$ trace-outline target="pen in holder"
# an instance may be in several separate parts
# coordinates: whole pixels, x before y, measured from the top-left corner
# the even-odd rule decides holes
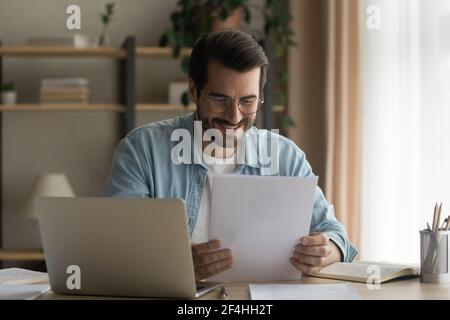
[[[450,231],[439,231],[424,230],[420,231],[421,261],[421,281],[429,283],[450,283],[449,264],[450,252],[449,239]]]

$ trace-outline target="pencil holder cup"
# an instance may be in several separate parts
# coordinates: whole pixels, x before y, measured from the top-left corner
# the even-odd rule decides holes
[[[420,242],[421,250],[420,248],[421,262],[421,281],[428,283],[450,283],[450,275],[449,271],[450,259],[450,251],[449,241],[450,231],[439,231],[435,232],[428,230],[422,230],[420,233]]]

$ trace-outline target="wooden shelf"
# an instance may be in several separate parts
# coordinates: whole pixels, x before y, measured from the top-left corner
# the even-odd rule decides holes
[[[41,251],[36,250],[34,251],[12,250],[0,250],[0,261],[43,261],[44,259],[44,253]]]
[[[58,46],[19,46],[15,47],[0,47],[0,56],[20,57],[24,57],[61,56],[86,57],[107,57],[119,59],[125,58],[127,52],[123,49],[110,47],[88,48],[77,48]]]
[[[196,107],[192,104],[187,107],[186,107],[182,105],[160,104],[138,104],[136,107],[136,111],[188,111],[190,112],[195,111]],[[273,108],[273,112],[278,113],[283,113],[285,110],[284,106],[274,106]]]
[[[79,104],[75,103],[71,104],[58,104],[29,104],[5,105],[0,105],[0,111],[4,112],[6,111],[10,112],[33,111],[102,111],[121,112],[125,112],[125,108],[121,105],[113,104]]]
[[[180,112],[184,111],[188,111],[190,112],[195,111],[195,106],[193,105],[186,107],[182,105],[164,104],[138,104],[136,107],[136,111],[176,111]]]
[[[136,49],[136,53],[137,57],[143,57],[141,58],[149,57],[158,58],[156,57],[165,58],[169,58],[173,56],[173,52],[172,48],[168,47],[137,47]],[[192,49],[188,48],[185,48],[181,50],[180,55],[183,56],[189,56],[191,53]]]
[[[107,57],[119,59],[122,59],[126,57],[126,52],[124,49],[111,47],[85,48],[78,48],[59,46],[13,46],[9,47],[0,47],[0,56],[11,57],[46,57],[44,56],[53,57],[63,56],[82,57]],[[136,47],[136,56],[144,58],[171,58],[173,54],[172,48],[168,47]],[[186,48],[181,50],[181,56],[189,56],[192,49]]]

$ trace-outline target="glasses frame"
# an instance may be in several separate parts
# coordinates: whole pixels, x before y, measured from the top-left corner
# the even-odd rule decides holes
[[[257,113],[260,109],[261,105],[264,104],[264,98],[261,98],[261,97],[256,100],[258,100],[258,104],[255,112],[243,112],[243,110],[241,108],[241,99],[238,100],[238,107],[242,115],[253,115]],[[223,96],[224,99],[225,97],[231,100],[231,104],[223,111],[219,112],[222,113],[223,113],[230,109],[231,106],[233,106],[235,100],[237,100],[238,99],[228,96]],[[199,89],[200,94],[206,97],[208,102],[208,105],[211,110],[216,112],[211,106],[210,98],[212,98],[208,95],[207,97],[204,93],[203,90]]]

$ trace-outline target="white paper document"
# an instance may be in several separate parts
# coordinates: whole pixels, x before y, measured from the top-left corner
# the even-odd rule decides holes
[[[284,285],[255,285],[253,284],[249,285],[251,299],[254,300],[361,300],[362,298],[354,288],[349,283],[338,283],[336,284],[325,284],[303,285],[292,285],[288,284]]]
[[[299,243],[301,237],[309,234],[315,193],[318,177],[294,177],[218,175],[213,178],[212,199],[212,208],[210,224],[210,239],[220,239],[222,247],[231,249],[234,262],[231,269],[211,278],[212,281],[265,281],[298,279],[302,274],[290,263],[290,258],[293,254],[295,245]]]
[[[0,300],[33,300],[37,298],[46,292],[50,289],[50,285],[46,284],[35,284],[33,285],[0,285]]]
[[[8,268],[6,269],[0,269],[0,284],[10,285],[21,284],[28,284],[49,283],[48,273],[39,272],[18,268]]]
[[[0,269],[0,300],[31,300],[35,299],[50,289],[48,274],[46,273],[17,268]]]

